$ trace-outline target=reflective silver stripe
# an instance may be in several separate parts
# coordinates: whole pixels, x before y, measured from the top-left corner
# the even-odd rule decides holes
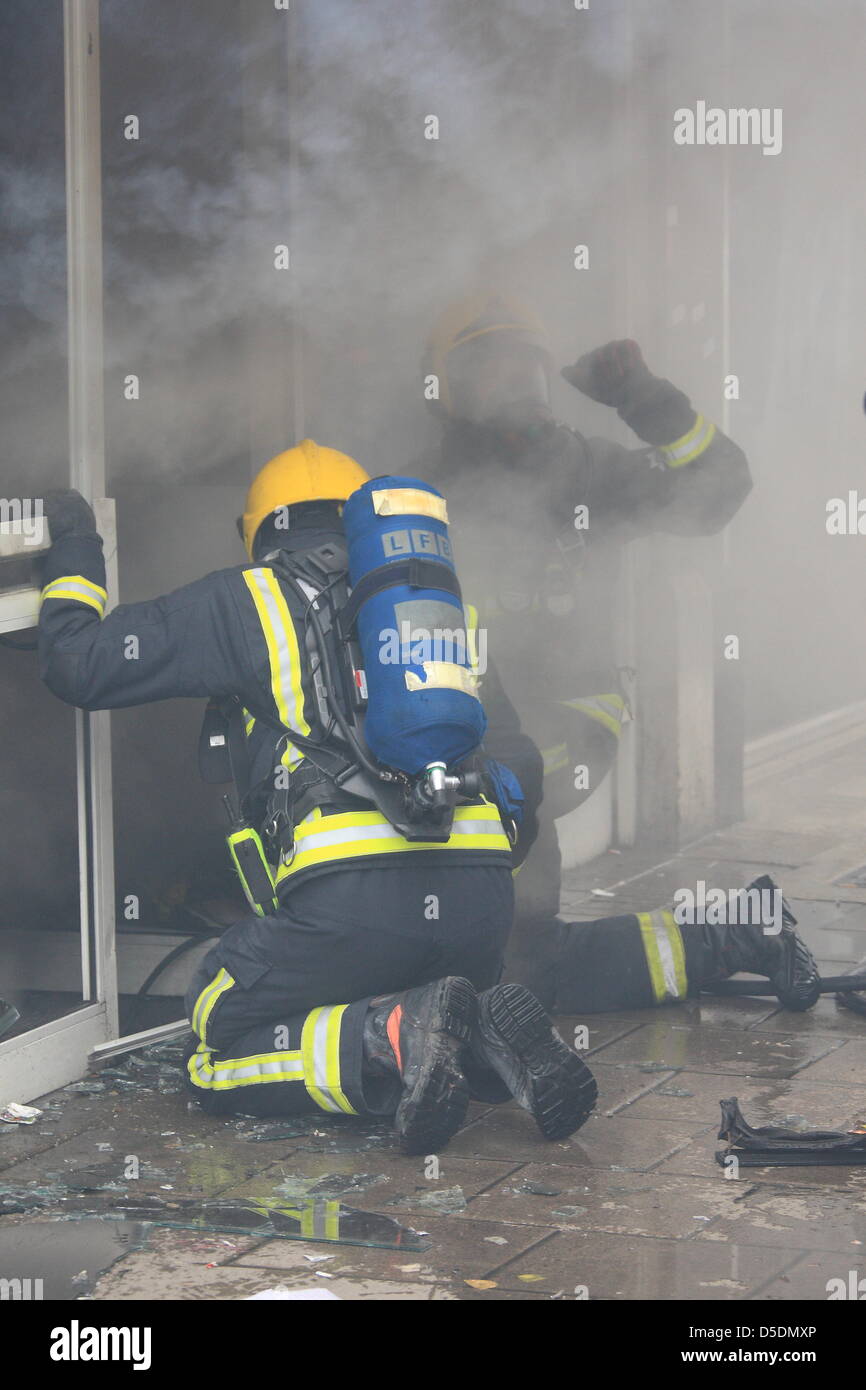
[[[80,580],[65,580],[52,582],[44,588],[41,595],[42,601],[50,599],[77,601],[91,607],[102,616],[106,605],[106,597],[103,590],[97,591],[97,587]]]
[[[679,994],[675,963],[662,911],[657,911],[650,914],[651,921],[655,935],[662,967],[666,993],[673,999],[678,998]]]
[[[310,1097],[318,1107],[327,1111],[357,1114],[342,1088],[340,1049],[342,1019],[348,1005],[321,1006],[307,1016],[302,1030],[301,1047],[304,1064],[304,1083]]]
[[[289,634],[287,623],[292,624],[286,605],[282,608],[271,587],[272,571],[263,569],[253,569],[245,572],[255,586],[261,606],[267,617],[269,629],[265,634],[273,643],[278,669],[271,674],[278,689],[274,693],[280,721],[306,735],[310,730],[305,718],[299,654],[293,626]]]
[[[648,964],[658,1002],[681,999],[687,996],[688,989],[685,971],[685,961],[681,935],[670,910],[658,909],[652,912],[638,914],[638,919],[642,932],[650,934],[647,943]],[[654,944],[656,960],[652,961],[652,949]]]
[[[80,575],[68,575],[58,577],[46,585],[43,592],[53,591],[57,587],[65,587],[80,588],[91,593],[95,597],[100,598],[104,601],[107,597],[107,591],[102,587]]]
[[[317,1237],[322,1238],[326,1237],[328,1233],[327,1228],[329,1213],[323,1201],[322,1203],[315,1203],[313,1210],[313,1229],[312,1234]]]
[[[239,1059],[235,1061],[218,1061],[213,1064],[214,1071],[221,1084],[235,1084],[253,1078],[265,1078],[279,1076],[283,1079],[303,1079],[304,1072],[300,1052],[281,1055],[275,1054],[270,1060],[258,1059]]]
[[[693,427],[688,433],[669,445],[662,447],[660,451],[669,466],[676,467],[692,461],[702,453],[711,443],[716,431],[716,426],[699,414]]]
[[[328,1109],[338,1112],[342,1109],[333,1097],[329,1082],[327,1044],[328,1021],[333,1011],[333,1007],[323,1009],[315,1024],[313,1047],[314,1070],[313,1083],[321,1093]]]

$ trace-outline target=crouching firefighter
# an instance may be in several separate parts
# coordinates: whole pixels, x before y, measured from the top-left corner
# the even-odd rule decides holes
[[[369,478],[354,460],[307,440],[267,463],[250,487],[242,528],[250,563],[221,570],[156,600],[119,606],[107,614],[102,545],[89,505],[74,491],[44,499],[50,534],[39,628],[41,675],[55,695],[86,710],[121,707],[174,697],[210,697],[201,744],[202,769],[210,780],[235,779],[228,844],[252,910],[208,952],[186,995],[194,1037],[187,1051],[187,1085],[207,1112],[281,1115],[302,1112],[391,1115],[406,1152],[426,1152],[446,1143],[463,1121],[470,1095],[491,1103],[516,1097],[550,1140],[565,1137],[584,1123],[596,1099],[595,1081],[581,1060],[559,1038],[537,1000],[521,985],[497,985],[513,910],[511,869],[532,842],[541,781],[540,759],[488,667],[484,697],[496,707],[497,747],[482,747],[487,720],[478,695],[442,495],[416,479]],[[423,632],[447,630],[452,648],[428,650]],[[128,634],[138,635],[138,661],[124,659]],[[232,766],[213,766],[227,746]]]

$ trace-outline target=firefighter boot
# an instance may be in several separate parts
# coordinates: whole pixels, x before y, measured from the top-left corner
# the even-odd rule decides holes
[[[701,977],[702,987],[721,981],[740,971],[768,976],[783,1007],[793,1011],[805,1011],[813,1007],[821,992],[818,967],[808,948],[795,931],[796,919],[781,894],[782,929],[774,934],[767,933],[762,922],[714,924],[703,923],[699,928],[707,958]],[[770,875],[763,875],[749,884],[745,891],[779,892]]]
[[[19,1020],[20,1015],[16,1007],[0,997],[0,1036],[7,1032]]]
[[[589,1069],[579,1056],[563,1042],[540,1003],[525,987],[508,982],[484,991],[478,998],[478,1021],[463,1063],[473,1098],[495,1102],[508,1098],[506,1092],[532,1114],[545,1139],[562,1140],[580,1128],[588,1118],[597,1100],[597,1085]]]
[[[391,1093],[397,1101],[394,1122],[404,1153],[433,1153],[451,1139],[465,1119],[469,1093],[462,1067],[462,1052],[472,1033],[477,1018],[477,998],[471,983],[459,977],[448,977],[428,985],[372,1000],[364,1022],[363,1043],[365,1069],[400,1082]]]

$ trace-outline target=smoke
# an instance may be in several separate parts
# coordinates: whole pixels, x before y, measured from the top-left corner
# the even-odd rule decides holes
[[[856,539],[826,541],[823,502],[858,485],[863,443],[862,186],[862,3],[837,0],[830,18],[819,0],[594,0],[582,11],[569,0],[293,0],[289,12],[232,0],[102,0],[106,400],[109,488],[121,501],[124,597],[135,598],[241,557],[230,525],[250,472],[302,431],[355,455],[371,470],[407,469],[438,437],[424,404],[419,359],[428,326],[444,305],[479,282],[503,286],[534,301],[546,321],[557,364],[614,336],[637,336],[653,369],[670,377],[748,450],[757,485],[730,535],[731,566],[723,571],[717,546],[696,547],[692,561],[710,587],[742,586],[744,667],[753,732],[859,697],[865,672],[852,632],[859,575]],[[61,5],[8,0],[0,17],[0,54],[7,100],[3,111],[0,406],[6,472],[40,486],[65,479],[65,265]],[[784,150],[773,160],[752,149],[675,148],[672,113],[697,103],[784,109]],[[585,432],[637,443],[607,412],[556,381],[555,412]],[[523,553],[530,484],[522,503],[495,496],[500,520],[514,512],[514,553]],[[210,485],[219,505],[179,505],[176,485]],[[730,372],[740,379],[740,399],[725,402],[722,384]],[[590,247],[589,271],[574,269],[575,245]],[[151,494],[147,529],[137,525],[142,492]],[[275,247],[289,247],[290,269],[274,269]],[[123,138],[127,115],[139,118],[139,139]],[[126,400],[124,381],[137,376],[141,399]]]
[[[328,357],[354,358],[366,375],[350,406],[366,444],[398,363],[417,362],[424,320],[459,287],[566,213],[577,218],[596,203],[625,157],[611,123],[606,88],[624,78],[625,30],[645,62],[663,42],[664,6],[613,4],[591,20],[564,4],[541,7],[527,0],[493,6],[379,1],[361,7],[343,0],[293,6],[289,14],[220,2],[179,7],[160,1],[104,0],[102,42],[107,372],[111,384],[135,370],[153,402],[143,429],[129,412],[111,442],[114,476],[140,471],[147,446],[162,470],[233,467],[242,447],[237,421],[247,325],[281,315]],[[0,362],[0,382],[56,353],[64,331],[64,195],[61,145],[36,151],[31,137],[3,167],[7,252],[0,290],[8,314],[17,310],[45,325]],[[61,127],[58,84],[32,125]],[[324,424],[336,437],[352,429],[338,408]],[[274,270],[274,247],[290,247],[291,270]],[[141,122],[138,141],[122,135],[128,113]],[[25,67],[45,61],[38,47],[25,53],[18,54]],[[439,121],[438,139],[424,138],[429,116]],[[43,50],[58,38],[42,20]],[[390,360],[369,349],[388,343]],[[200,440],[200,463],[188,442]]]

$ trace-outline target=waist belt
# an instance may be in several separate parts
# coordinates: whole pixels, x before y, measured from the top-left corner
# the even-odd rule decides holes
[[[438,851],[448,854],[458,853],[491,854],[510,864],[511,846],[502,824],[497,807],[484,801],[458,806],[455,810],[452,831],[447,842],[409,841],[377,810],[355,811],[327,814],[318,808],[296,827],[294,854],[288,863],[279,863],[275,882],[279,886],[309,870],[330,866],[337,862],[375,857],[388,854]]]

